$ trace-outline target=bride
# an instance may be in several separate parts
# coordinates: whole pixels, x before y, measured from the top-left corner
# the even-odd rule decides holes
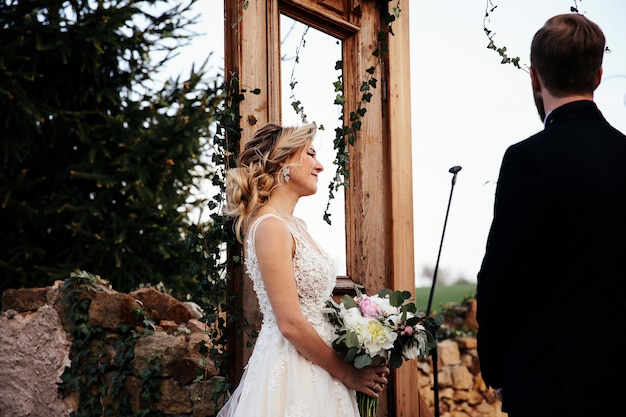
[[[224,213],[234,218],[237,237],[244,245],[244,262],[258,299],[263,321],[254,349],[238,386],[219,413],[217,417],[305,417],[359,417],[356,399],[356,390],[376,398],[387,383],[388,368],[384,365],[359,369],[341,359],[330,345],[335,336],[333,326],[322,312],[335,284],[336,270],[331,258],[311,236],[303,220],[292,215],[300,197],[315,194],[318,186],[318,175],[324,170],[312,145],[317,126],[283,127],[269,123],[257,131],[239,155],[237,167],[228,171],[226,181],[227,204]]]

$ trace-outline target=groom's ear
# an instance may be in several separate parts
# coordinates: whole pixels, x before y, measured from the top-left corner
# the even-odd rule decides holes
[[[541,93],[542,89],[542,83],[537,72],[535,68],[531,67],[530,68],[530,72],[532,91],[535,93]]]
[[[594,90],[600,85],[603,73],[603,67],[600,67],[596,76],[596,82]]]

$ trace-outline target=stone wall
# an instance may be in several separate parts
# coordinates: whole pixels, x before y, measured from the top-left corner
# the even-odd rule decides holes
[[[124,386],[121,391],[127,394],[133,411],[152,409],[166,416],[188,417],[203,417],[215,415],[213,382],[219,378],[211,360],[200,361],[200,347],[202,342],[210,344],[204,323],[198,320],[202,315],[196,304],[182,303],[170,296],[151,288],[144,288],[129,294],[114,292],[103,282],[81,291],[81,297],[90,299],[88,323],[92,326],[100,326],[103,330],[102,340],[106,354],[100,356],[100,365],[107,368],[103,379],[109,381],[116,377],[115,356],[120,353],[115,342],[120,340],[118,325],[132,326],[138,335],[132,360],[132,373],[124,377]],[[78,408],[78,393],[71,393],[62,397],[57,389],[65,368],[70,366],[70,352],[71,342],[68,336],[74,325],[66,313],[67,305],[63,302],[64,282],[56,282],[54,286],[46,288],[7,290],[2,294],[2,313],[0,317],[0,410],[1,417],[67,417]],[[144,397],[142,377],[149,366],[161,394],[160,400],[147,404]],[[103,394],[96,393],[103,404],[114,404],[120,393],[112,394],[110,384]],[[147,312],[151,322],[137,322],[137,309]],[[204,375],[204,381],[195,381],[198,372]],[[155,357],[160,369],[154,374]]]
[[[439,341],[437,355],[438,392],[440,417],[504,417],[508,414],[501,412],[501,404],[493,390],[487,388],[481,376],[477,350],[477,342],[475,337],[460,336]],[[470,299],[460,304],[449,303],[444,313],[446,333],[457,334],[475,334],[478,328],[478,324],[476,320],[476,299]],[[418,361],[419,379],[419,389],[429,408],[434,412],[435,394],[434,389],[434,369],[431,355],[426,360]]]
[[[501,403],[497,398],[493,390],[487,388],[481,376],[477,354],[475,337],[463,337],[444,340],[438,343],[438,363],[437,370],[439,391],[440,417],[506,417],[508,414],[501,412]],[[429,408],[434,412],[434,379],[432,361],[432,356],[428,360],[418,361],[419,379],[419,389]]]
[[[203,314],[194,303],[181,303],[168,295],[151,288],[144,288],[128,294],[116,293],[104,283],[99,283],[82,294],[90,300],[89,324],[102,327],[106,332],[103,339],[117,339],[116,330],[119,324],[132,325],[142,335],[134,347],[133,374],[127,377],[127,389],[132,391],[131,401],[135,411],[146,407],[141,398],[142,390],[141,377],[152,358],[160,356],[161,370],[157,376],[162,396],[153,407],[167,416],[186,417],[209,417],[216,413],[213,399],[213,381],[219,379],[213,363],[210,359],[201,360],[200,346],[202,342],[210,344],[204,324],[198,320]],[[64,282],[57,282],[52,287],[14,290],[6,290],[2,295],[2,312],[0,319],[0,417],[67,417],[77,409],[78,400],[77,395],[60,396],[57,386],[66,366],[70,366],[70,339],[68,335],[74,325],[65,314],[68,306],[63,304]],[[495,393],[486,387],[480,375],[475,337],[461,337],[440,341],[438,347],[438,372],[440,417],[505,417]],[[434,382],[432,357],[417,362],[419,373],[419,389],[429,408],[434,412]],[[137,323],[136,312],[137,307],[148,313],[154,325],[154,332],[146,332],[146,323]],[[475,327],[471,309],[457,326]],[[205,381],[194,381],[198,371],[205,375]],[[103,394],[102,402],[115,401]],[[116,355],[111,344],[109,357]]]

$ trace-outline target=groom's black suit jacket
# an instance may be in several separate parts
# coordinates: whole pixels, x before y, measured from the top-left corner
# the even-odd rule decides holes
[[[548,116],[544,130],[508,148],[503,158],[496,190],[493,220],[481,269],[478,275],[477,304],[479,360],[484,381],[490,386],[503,389],[503,410],[510,413],[564,415],[608,416],[617,410],[625,393],[626,350],[621,342],[626,320],[626,136],[610,126],[592,101],[576,101],[557,108]],[[614,385],[615,377],[622,381]]]

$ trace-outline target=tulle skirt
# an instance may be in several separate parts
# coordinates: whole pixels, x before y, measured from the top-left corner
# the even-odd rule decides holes
[[[278,328],[276,326],[262,329],[258,337],[252,354],[239,384],[227,402],[216,417],[359,417],[355,391],[346,387],[343,383],[335,379],[322,368],[312,363],[303,356],[283,337]]]

